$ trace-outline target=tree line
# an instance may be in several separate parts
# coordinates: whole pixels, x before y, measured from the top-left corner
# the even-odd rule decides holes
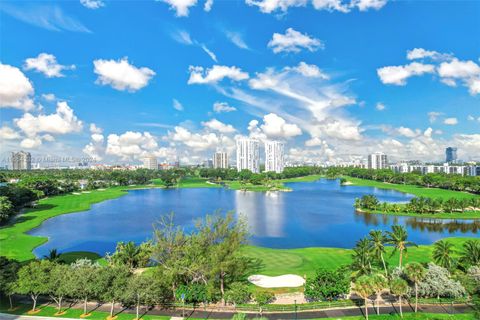
[[[380,202],[376,196],[372,195],[366,195],[355,199],[354,207],[360,210],[372,212],[413,213],[427,214],[450,213],[460,212],[463,213],[467,210],[470,211],[480,211],[480,197],[459,199],[455,198],[450,198],[446,200],[439,198],[415,197],[409,200],[409,202],[405,204],[401,204],[385,202]]]
[[[326,173],[328,177],[332,178],[339,177],[343,175],[364,179],[390,183],[414,185],[431,188],[432,187],[450,190],[463,191],[480,194],[480,176],[464,176],[455,174],[433,173],[423,174],[419,172],[401,173],[397,173],[389,169],[383,169],[379,170],[347,167],[329,167]]]

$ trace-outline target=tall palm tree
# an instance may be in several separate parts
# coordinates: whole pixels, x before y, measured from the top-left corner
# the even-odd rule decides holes
[[[467,240],[463,245],[463,250],[461,256],[462,265],[467,266],[480,265],[480,241],[478,240]]]
[[[377,309],[377,314],[380,314],[380,306],[379,301],[381,296],[381,292],[388,286],[387,279],[381,274],[379,273],[374,275],[371,278],[372,283],[372,287],[376,295]]]
[[[380,230],[372,230],[369,234],[371,243],[372,245],[372,251],[373,253],[377,258],[381,260],[384,270],[386,276],[388,277],[388,274],[386,264],[384,258],[384,254],[386,253],[385,248],[386,238],[384,233]]]
[[[372,269],[372,259],[373,255],[372,250],[372,245],[368,238],[364,238],[358,241],[357,241],[356,245],[353,249],[353,253],[352,258],[353,261],[351,266],[353,270],[356,274],[356,276],[367,275],[371,273]]]
[[[421,264],[416,262],[412,262],[412,263],[407,264],[405,268],[405,273],[409,279],[409,280],[413,282],[415,287],[415,313],[417,312],[418,308],[418,283],[424,279],[426,275],[426,270]]]
[[[401,318],[403,318],[402,305],[402,297],[406,295],[408,291],[408,285],[406,281],[400,278],[396,278],[391,281],[390,285],[390,289],[392,294],[398,297],[399,301],[399,306],[400,314]]]
[[[387,243],[388,243],[394,246],[393,255],[397,251],[399,251],[399,268],[402,269],[403,252],[407,252],[407,247],[412,246],[418,246],[412,242],[407,240],[408,238],[408,233],[404,226],[397,225],[392,225],[392,231],[386,231],[387,237]]]
[[[440,240],[434,244],[433,257],[434,262],[440,266],[441,266],[447,269],[452,269],[455,263],[455,261],[452,255],[454,252],[453,247],[454,249],[454,245],[450,242],[445,240]]]
[[[368,298],[375,293],[374,289],[373,288],[373,283],[371,277],[365,275],[360,277],[354,282],[354,287],[353,289],[355,293],[359,296],[364,299],[365,309],[365,316],[367,320],[368,320]]]

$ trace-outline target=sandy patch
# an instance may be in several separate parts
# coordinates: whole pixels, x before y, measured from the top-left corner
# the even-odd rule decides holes
[[[292,274],[288,274],[284,275],[274,277],[263,275],[253,275],[248,277],[248,280],[255,285],[264,288],[271,288],[294,287],[299,287],[305,285],[305,279],[300,276]]]

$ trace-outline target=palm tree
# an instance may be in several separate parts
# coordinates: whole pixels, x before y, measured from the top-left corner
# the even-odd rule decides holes
[[[372,283],[372,287],[375,292],[376,296],[377,306],[377,314],[380,314],[380,308],[379,301],[381,296],[381,292],[388,286],[387,280],[383,275],[378,273],[378,274],[373,275],[371,279]]]
[[[386,238],[384,234],[381,230],[373,230],[369,232],[370,238],[370,239],[372,246],[372,251],[375,256],[379,259],[381,260],[385,273],[385,274],[388,278],[388,274],[385,261],[384,259],[385,249],[385,245],[384,245],[387,239]]]
[[[390,284],[390,289],[392,294],[398,297],[399,301],[399,306],[400,314],[401,318],[403,318],[402,305],[402,297],[405,296],[408,291],[408,285],[406,281],[400,278],[395,278],[397,279],[392,280]]]
[[[440,266],[450,270],[453,266],[455,262],[453,257],[451,256],[454,252],[453,248],[454,246],[453,244],[445,240],[440,240],[434,244],[433,257],[434,262]]]
[[[373,288],[373,283],[371,277],[365,275],[360,277],[355,281],[354,286],[354,292],[359,296],[364,299],[365,309],[365,316],[367,320],[368,320],[368,299],[371,295],[375,293],[374,289]]]
[[[352,260],[353,260],[351,267],[356,272],[356,276],[367,275],[371,273],[372,269],[372,255],[373,257],[372,249],[372,245],[368,238],[364,238],[358,241],[357,241],[356,245],[353,250]]]
[[[399,252],[399,268],[402,269],[403,252],[407,252],[407,247],[412,246],[418,246],[412,242],[407,240],[408,236],[407,230],[403,226],[397,225],[392,225],[392,231],[387,231],[387,243],[392,244],[394,248],[392,255],[398,250]]]
[[[44,259],[48,260],[52,262],[58,262],[62,261],[60,259],[61,254],[59,253],[57,249],[53,249],[49,250],[49,255],[44,255]]]
[[[478,240],[467,240],[463,245],[463,250],[461,255],[461,259],[462,263],[466,266],[480,265],[480,241]]]
[[[421,264],[416,262],[412,262],[412,263],[407,264],[405,268],[405,273],[409,279],[409,280],[413,282],[415,287],[415,313],[417,312],[418,308],[418,283],[424,279],[426,275],[426,270]]]

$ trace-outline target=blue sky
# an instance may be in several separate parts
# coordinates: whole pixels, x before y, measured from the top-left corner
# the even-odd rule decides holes
[[[480,161],[480,1],[396,1],[374,0],[214,1],[207,12],[204,1],[105,1],[84,0],[56,2],[1,2],[0,7],[1,63],[0,90],[2,154],[6,157],[10,151],[24,149],[38,156],[92,156],[103,162],[136,162],[149,153],[168,161],[178,157],[182,162],[201,162],[219,148],[233,153],[235,137],[250,136],[263,140],[281,140],[287,143],[286,152],[290,161],[353,161],[366,156],[369,152],[384,151],[395,160],[412,159],[440,161],[447,145],[457,145],[461,158]]]

